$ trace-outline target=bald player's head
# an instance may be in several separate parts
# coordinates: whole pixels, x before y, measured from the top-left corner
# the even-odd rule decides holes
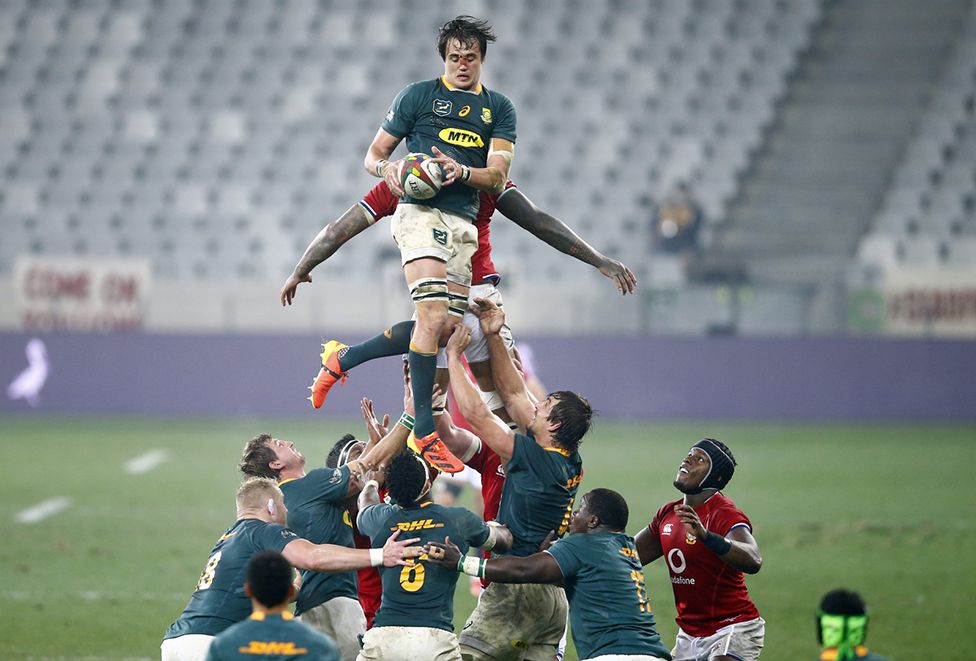
[[[245,480],[238,489],[236,496],[236,504],[239,517],[243,514],[261,515],[268,514],[273,522],[284,523],[287,513],[284,506],[282,493],[273,479],[260,477],[253,477]]]

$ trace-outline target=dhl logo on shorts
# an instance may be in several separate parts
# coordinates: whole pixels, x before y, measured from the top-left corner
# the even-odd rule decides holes
[[[445,128],[439,132],[438,137],[442,140],[447,143],[464,147],[472,147],[481,148],[485,146],[482,137],[474,132],[462,129],[452,128]]]
[[[308,653],[307,648],[301,647],[296,647],[294,642],[278,642],[250,641],[249,646],[239,648],[240,654],[265,655],[299,655]]]
[[[432,519],[424,519],[415,521],[398,523],[396,527],[390,530],[413,531],[439,528],[445,527],[443,523],[433,523]]]

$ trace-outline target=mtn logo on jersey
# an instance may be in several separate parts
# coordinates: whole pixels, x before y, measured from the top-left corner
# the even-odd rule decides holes
[[[464,147],[468,147],[483,148],[485,144],[481,136],[471,131],[454,128],[445,128],[439,132],[438,137],[442,140],[447,143]]]
[[[424,519],[410,522],[402,522],[397,524],[396,528],[391,528],[391,530],[412,531],[432,529],[445,527],[443,523],[433,523],[432,519]]]

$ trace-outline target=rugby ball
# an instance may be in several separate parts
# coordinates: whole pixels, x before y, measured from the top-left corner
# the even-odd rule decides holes
[[[429,155],[421,153],[410,153],[402,161],[400,169],[400,182],[407,195],[415,199],[425,200],[434,197],[441,189],[443,178],[443,173],[439,164],[433,162]]]

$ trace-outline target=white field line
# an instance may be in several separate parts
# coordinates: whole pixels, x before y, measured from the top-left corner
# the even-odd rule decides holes
[[[18,522],[26,524],[31,524],[39,522],[69,507],[72,503],[72,499],[67,497],[59,497],[43,501],[33,506],[18,512],[15,517]]]
[[[123,466],[126,473],[137,475],[147,473],[155,468],[169,459],[169,451],[160,449],[155,449],[138,456],[126,462]]]

